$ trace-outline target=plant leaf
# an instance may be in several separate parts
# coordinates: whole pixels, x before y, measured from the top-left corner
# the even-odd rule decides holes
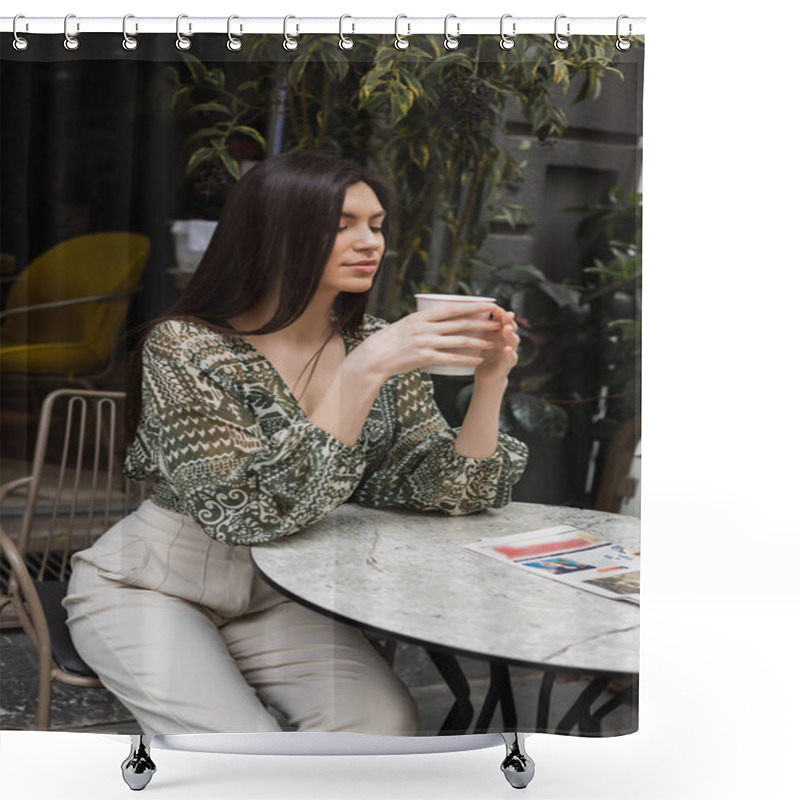
[[[229,172],[234,179],[239,180],[240,176],[240,170],[238,162],[234,159],[226,149],[218,152],[220,159],[228,172]]]
[[[527,264],[521,265],[511,265],[503,267],[495,272],[495,276],[501,280],[516,283],[535,283],[546,280],[546,276],[538,269],[532,265]]]
[[[575,311],[579,310],[580,306],[580,294],[578,291],[565,286],[548,281],[544,281],[539,284],[539,288],[556,302],[560,308],[568,307]]]
[[[191,134],[186,140],[186,144],[191,143],[205,138],[220,137],[224,135],[224,124],[223,127],[209,127],[200,129]]]
[[[208,112],[221,113],[230,116],[231,114],[231,109],[217,102],[206,102],[194,106],[193,110],[196,112]]]
[[[240,125],[233,128],[233,131],[243,134],[253,139],[261,146],[263,150],[266,150],[267,144],[261,133],[255,129],[249,126]]]
[[[546,415],[545,404],[542,400],[534,395],[518,392],[508,396],[508,402],[511,413],[515,421],[525,430],[532,432],[544,421]]]
[[[213,156],[216,151],[211,147],[202,147],[192,153],[187,164],[186,173],[190,174],[202,163],[206,161]]]
[[[182,59],[189,69],[192,79],[196,84],[200,84],[204,82],[206,74],[206,70],[201,60],[191,54],[183,52],[182,55]]]

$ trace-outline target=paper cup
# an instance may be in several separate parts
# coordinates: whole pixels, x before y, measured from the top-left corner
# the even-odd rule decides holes
[[[446,303],[460,303],[464,305],[464,316],[470,316],[470,306],[477,303],[496,302],[495,298],[445,294],[422,293],[415,295],[418,311],[428,309]],[[469,376],[474,374],[476,368],[471,365],[433,365],[423,368],[431,374],[455,376]],[[478,356],[482,355],[482,351],[470,349],[454,349],[443,351],[461,354]],[[481,316],[485,312],[480,312]]]

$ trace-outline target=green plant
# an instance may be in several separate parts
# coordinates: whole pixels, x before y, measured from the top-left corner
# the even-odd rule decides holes
[[[604,439],[624,421],[640,414],[641,321],[642,260],[641,223],[642,196],[636,192],[626,193],[619,187],[614,187],[604,204],[574,210],[586,214],[580,230],[583,235],[598,241],[600,254],[584,269],[585,283],[583,300],[592,309],[592,317],[602,341],[599,383],[607,388],[608,397],[603,416],[598,425],[600,436]]]
[[[313,36],[289,56],[282,48],[282,36],[247,37],[245,60],[238,64],[235,84],[221,67],[206,64],[184,53],[185,69],[169,68],[173,109],[192,117],[196,128],[188,138],[187,168],[190,173],[209,163],[220,162],[233,180],[240,176],[234,146],[245,138],[268,150],[267,126],[282,118],[286,122],[282,149],[327,148],[362,159],[367,153],[373,166],[396,183],[400,200],[397,245],[388,257],[374,296],[385,315],[392,319],[407,309],[407,296],[418,287],[450,293],[469,280],[491,221],[504,220],[513,227],[531,224],[529,210],[513,201],[513,189],[519,185],[532,145],[530,138],[512,147],[498,139],[503,112],[513,102],[530,124],[529,133],[533,140],[559,136],[567,126],[566,114],[555,98],[578,81],[574,102],[598,96],[605,77],[621,75],[614,65],[615,51],[612,37],[574,37],[566,53],[555,52],[549,37],[519,36],[513,50],[501,51],[493,37],[464,36],[458,51],[445,51],[440,36],[415,35],[413,48],[398,52],[389,36],[363,35],[351,52],[340,50],[336,36]]]
[[[591,243],[590,252],[596,253],[584,268],[580,285],[556,284],[532,264],[505,265],[495,269],[484,267],[464,289],[471,293],[492,296],[517,314],[521,340],[519,364],[511,374],[501,416],[501,429],[517,434],[534,434],[548,441],[563,437],[571,426],[581,428],[600,440],[607,440],[622,422],[639,413],[639,387],[641,348],[641,194],[625,194],[618,186],[610,191],[607,203],[568,210],[585,215],[578,233]],[[473,387],[468,385],[461,388],[456,404],[463,414]]]

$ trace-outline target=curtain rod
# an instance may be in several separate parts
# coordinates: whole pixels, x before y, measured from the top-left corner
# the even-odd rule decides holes
[[[449,15],[447,22],[441,17],[414,17],[402,15],[398,17],[309,17],[293,15],[289,17],[234,17],[231,21],[231,32],[238,36],[249,34],[289,34],[293,36],[316,33],[337,34],[399,34],[403,36],[418,34],[444,34],[446,29],[452,36],[478,34],[500,34],[502,17],[464,17]],[[515,17],[503,14],[502,30],[509,36],[525,34],[554,34],[557,24],[559,35],[607,35],[640,36],[644,34],[645,18],[622,16],[619,20],[615,17],[572,17],[565,15],[546,17]],[[75,36],[85,33],[123,33],[123,17],[87,17],[76,15],[65,17],[28,17],[20,14],[16,21],[16,34],[57,34]],[[183,14],[179,17],[138,17],[129,15],[125,24],[127,35],[180,32],[184,37],[199,33],[227,34],[229,28],[229,17],[197,17]],[[14,32],[14,17],[0,17],[0,33]]]

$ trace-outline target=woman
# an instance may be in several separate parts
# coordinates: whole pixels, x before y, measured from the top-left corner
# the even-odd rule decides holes
[[[180,300],[144,337],[130,394],[130,445],[124,471],[132,478],[153,481],[152,497],[75,557],[65,608],[76,649],[111,691],[131,710],[145,733],[280,731],[283,725],[302,730],[414,735],[416,713],[410,694],[360,632],[286,600],[257,577],[246,547],[300,531],[345,502],[462,514],[506,504],[527,460],[526,446],[497,432],[499,407],[519,341],[513,315],[488,302],[483,318],[464,318],[458,306],[418,312],[392,324],[364,314],[367,297],[385,250],[384,232],[393,204],[388,185],[356,164],[317,152],[274,156],[248,172],[234,188],[204,259]],[[461,430],[450,430],[434,403],[431,382],[419,369],[430,364],[470,364],[476,367],[474,395]],[[447,352],[464,346],[482,350],[480,359]]]

